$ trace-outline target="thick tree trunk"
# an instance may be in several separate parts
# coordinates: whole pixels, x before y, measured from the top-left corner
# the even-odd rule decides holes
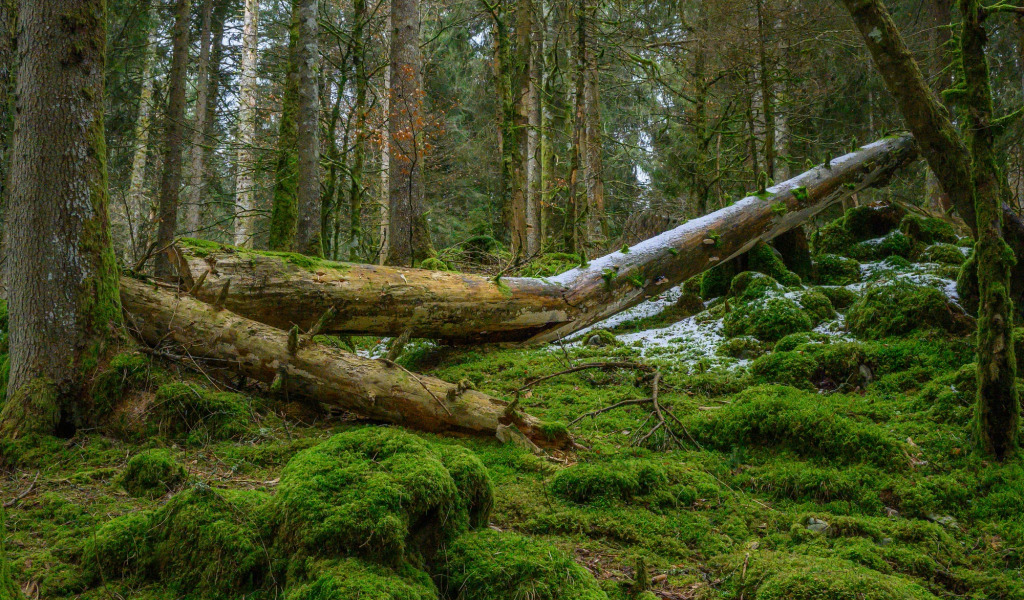
[[[310,327],[329,306],[338,310],[323,331],[397,336],[408,329],[413,337],[443,338],[455,341],[550,341],[563,337],[663,292],[713,266],[748,251],[756,242],[773,239],[862,187],[880,183],[914,156],[914,142],[908,135],[879,141],[770,189],[769,197],[751,196],[703,218],[695,220],[632,247],[628,253],[617,252],[551,279],[503,278],[497,281],[481,276],[423,270],[301,260],[233,250],[210,252],[208,246],[184,249],[190,268],[185,280],[195,280],[208,271],[198,295],[203,300],[214,302],[230,279],[226,303],[230,310],[276,327]]]
[[[237,133],[238,147],[236,168],[234,244],[241,247],[251,247],[254,230],[255,188],[255,172],[256,164],[254,148],[255,141],[257,80],[258,22],[258,0],[244,0],[244,8],[240,76],[238,129]]]
[[[203,185],[205,166],[205,155],[204,148],[207,138],[207,104],[209,100],[210,84],[210,60],[212,33],[213,0],[202,0],[201,13],[201,28],[196,87],[197,93],[194,111],[189,177],[188,201],[186,205],[186,217],[185,230],[189,236],[199,237],[201,210],[203,202]]]
[[[509,404],[483,393],[431,377],[416,375],[389,361],[365,358],[298,337],[290,339],[290,334],[183,295],[179,296],[134,279],[124,278],[122,282],[122,301],[130,323],[146,343],[160,347],[168,345],[195,359],[213,359],[219,365],[278,389],[292,399],[301,399],[354,412],[367,417],[429,432],[456,432],[492,436],[503,426],[514,425],[534,443],[544,446],[564,446],[571,442],[565,434],[549,440],[542,431],[542,422],[511,408]]]
[[[117,270],[108,227],[106,155],[103,114],[106,31],[106,12],[103,0],[23,0],[19,4],[18,68],[9,195],[6,270],[8,290],[10,362],[7,401],[0,416],[0,437],[16,437],[32,431],[46,433],[69,432],[88,418],[88,406],[83,404],[83,386],[120,319]]]
[[[433,255],[424,209],[423,171],[424,167],[423,145],[424,125],[423,121],[422,58],[420,47],[420,27],[419,0],[392,0],[391,11],[390,101],[388,122],[390,146],[389,207],[389,220],[387,265],[411,266]]]
[[[319,63],[320,59],[318,47],[318,0],[299,0],[299,39],[294,60],[298,70],[298,102],[297,147],[298,154],[297,221],[294,249],[300,253],[315,256],[323,256],[321,234],[321,205],[319,177],[319,117],[320,107],[318,85]]]
[[[177,232],[178,195],[180,190],[182,177],[182,148],[184,141],[184,118],[186,94],[186,72],[189,50],[189,32],[190,0],[176,0],[171,67],[168,86],[168,101],[164,125],[164,159],[160,189],[157,242],[158,248],[164,248],[173,243]],[[173,268],[166,253],[161,252],[156,255],[156,272],[158,276],[169,276],[173,274]]]
[[[0,115],[0,173],[0,208],[2,208],[6,197],[5,193],[8,165],[9,146],[13,123],[13,96],[16,44],[16,25],[17,4],[12,0],[0,0]]]

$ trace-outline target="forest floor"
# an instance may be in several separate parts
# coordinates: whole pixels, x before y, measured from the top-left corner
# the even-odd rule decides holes
[[[873,238],[856,232],[848,216],[849,244],[818,260],[817,279],[834,285],[781,285],[763,273],[728,277],[719,295],[704,281],[705,302],[685,304],[700,282],[684,286],[565,342],[534,349],[441,347],[429,342],[411,343],[400,360],[405,367],[512,399],[538,418],[570,427],[579,449],[547,456],[495,440],[426,435],[266,399],[252,390],[233,393],[214,381],[129,351],[113,362],[103,391],[119,404],[107,428],[8,448],[18,465],[0,477],[0,500],[6,504],[6,546],[13,578],[31,598],[301,598],[622,599],[631,598],[706,599],[1024,599],[1024,468],[1020,458],[1001,464],[988,462],[973,451],[974,350],[954,280],[965,253],[956,243],[901,246],[899,229]],[[365,548],[391,539],[378,528],[324,520],[324,529],[356,532],[334,554],[358,557],[359,565],[296,560],[325,554],[331,537],[301,537],[322,524],[302,520],[316,503],[295,490],[330,477],[314,467],[328,439],[393,474],[402,471],[366,445],[399,446],[444,463],[460,487],[450,448],[460,446],[478,457],[490,479],[467,502],[470,525],[445,522],[454,512],[402,513],[426,495],[416,490],[396,496],[397,547],[411,557],[401,561]],[[588,369],[553,377],[516,394],[530,379],[599,362],[634,362],[657,369],[657,412],[651,403],[629,405],[575,420],[624,400],[652,397],[653,373],[628,368]],[[439,520],[450,549],[417,557],[408,549],[421,546],[414,522],[425,516]],[[405,478],[374,482],[359,495],[376,497]],[[228,498],[227,511],[201,509],[203,495]],[[638,568],[649,568],[650,593],[635,583]],[[379,351],[381,340],[357,339],[363,353]],[[462,534],[472,524],[482,532]]]

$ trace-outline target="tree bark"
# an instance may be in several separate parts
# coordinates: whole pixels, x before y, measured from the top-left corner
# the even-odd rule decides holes
[[[184,141],[184,121],[186,86],[186,70],[189,57],[189,34],[190,0],[176,0],[175,20],[173,34],[172,56],[168,87],[168,101],[164,125],[164,161],[161,178],[158,221],[157,246],[162,249],[173,243],[177,232],[178,195],[181,187],[182,173],[182,148]],[[166,253],[160,251],[156,256],[156,274],[164,278],[173,274],[173,267]]]
[[[390,158],[391,154],[390,143],[390,92],[391,88],[390,67],[384,70],[384,80],[383,93],[380,99],[384,121],[380,137],[380,172],[378,196],[379,214],[378,264],[383,265],[387,264],[388,254],[390,243]]]
[[[367,96],[369,78],[367,73],[364,37],[367,19],[366,0],[353,0],[353,42],[352,54],[355,82],[355,124],[356,136],[350,178],[350,214],[349,225],[350,243],[349,260],[356,261],[363,255],[365,248],[362,225],[362,212],[365,187],[363,182],[367,139],[368,135],[367,126],[368,115]]]
[[[319,261],[304,261],[229,249],[211,252],[208,247],[183,248],[190,268],[184,279],[193,280],[209,271],[197,297],[213,302],[230,279],[226,308],[275,327],[310,326],[330,306],[337,308],[337,315],[325,325],[324,332],[398,335],[409,328],[412,336],[474,342],[523,341],[537,342],[554,341],[657,295],[715,265],[748,251],[756,242],[771,240],[865,186],[879,184],[913,157],[915,143],[907,136],[881,140],[772,188],[768,197],[751,196],[704,218],[692,221],[631,248],[628,253],[616,252],[558,276],[546,279],[520,278],[493,279],[475,275]]]
[[[208,136],[207,110],[210,88],[210,60],[212,33],[213,0],[202,0],[201,15],[200,53],[198,58],[196,87],[197,95],[195,104],[191,145],[191,160],[189,172],[189,182],[185,229],[189,236],[199,237],[201,211],[203,200],[203,185],[205,166],[205,156],[204,147]]]
[[[299,20],[299,41],[294,59],[298,69],[298,112],[297,135],[298,166],[297,205],[297,222],[294,249],[300,253],[315,256],[323,256],[321,233],[321,208],[319,166],[319,117],[320,107],[318,85],[319,57],[318,42],[318,0],[298,0]]]
[[[300,41],[300,3],[304,0],[292,0],[292,11],[289,30],[288,61],[288,70],[284,86],[277,144],[277,155],[268,245],[271,250],[282,251],[291,251],[294,245],[298,218],[297,196],[298,162],[298,137],[299,67],[295,61]]]
[[[108,226],[106,156],[103,113],[106,30],[106,12],[103,0],[24,0],[19,3],[18,69],[9,195],[6,270],[8,290],[10,363],[6,402],[0,415],[0,437],[17,437],[30,432],[69,433],[88,418],[88,407],[84,402],[84,384],[120,321],[117,269]]]
[[[2,107],[2,116],[0,116],[0,210],[6,203],[6,182],[9,164],[9,147],[13,123],[13,104],[14,74],[16,66],[16,26],[17,4],[12,0],[0,0],[0,107]]]
[[[603,170],[603,134],[598,65],[592,36],[588,33],[587,42],[583,47],[584,77],[583,173],[586,199],[586,255],[593,256],[605,249],[608,239],[607,223],[605,211],[604,177]],[[596,6],[590,9],[585,5],[583,10],[593,10],[582,27],[597,27]]]
[[[424,207],[423,168],[423,137],[424,133],[422,75],[422,56],[420,48],[420,27],[419,0],[392,0],[391,9],[390,88],[389,125],[390,154],[388,255],[386,264],[412,266],[433,255]]]
[[[255,188],[255,173],[256,163],[254,150],[257,92],[258,12],[259,5],[258,0],[244,0],[244,8],[240,76],[238,129],[237,133],[238,147],[236,170],[236,196],[234,238],[235,246],[251,247],[254,232]]]
[[[293,399],[301,399],[358,413],[362,416],[429,432],[458,432],[493,437],[501,426],[514,425],[538,446],[563,447],[572,442],[565,433],[548,440],[540,421],[489,395],[431,377],[416,375],[388,361],[367,358],[303,339],[290,340],[290,334],[183,295],[179,296],[134,279],[124,278],[122,282],[122,300],[131,325],[146,343],[159,348],[169,345],[184,355],[197,359],[211,359],[233,371],[263,383]]]
[[[145,176],[149,152],[149,140],[151,125],[151,115],[153,96],[153,81],[152,72],[153,52],[156,42],[156,22],[155,11],[150,10],[151,30],[148,37],[148,42],[141,58],[142,63],[140,92],[135,127],[135,146],[130,174],[128,194],[129,226],[131,249],[130,263],[134,264],[146,250],[149,240],[149,227],[148,218],[152,210],[151,200],[146,196],[145,183]]]

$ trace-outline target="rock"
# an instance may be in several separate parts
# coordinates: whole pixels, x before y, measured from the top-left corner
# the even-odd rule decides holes
[[[810,516],[806,524],[806,528],[811,531],[815,533],[822,533],[829,528],[829,524],[822,520]]]

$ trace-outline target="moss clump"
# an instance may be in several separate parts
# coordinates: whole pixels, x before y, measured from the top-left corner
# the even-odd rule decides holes
[[[55,384],[49,378],[37,377],[20,386],[8,399],[0,411],[0,439],[14,440],[35,434],[50,435],[55,431],[61,419],[61,411]]]
[[[900,231],[917,242],[926,245],[939,244],[957,244],[958,237],[953,226],[942,219],[908,214],[901,221],[899,225]]]
[[[810,389],[812,386],[810,381],[817,369],[817,364],[815,360],[801,352],[791,351],[778,352],[778,351],[759,358],[752,363],[750,369],[754,383],[774,383],[801,388]]]
[[[907,334],[914,331],[936,329],[952,332],[962,331],[965,326],[962,316],[955,312],[943,293],[931,287],[898,282],[888,282],[869,287],[858,302],[851,306],[846,317],[850,330],[859,337],[865,339],[879,339]]]
[[[202,387],[185,383],[170,383],[158,387],[151,412],[153,419],[161,433],[178,438],[186,438],[192,442],[202,442],[210,440],[236,438],[251,430],[252,401],[244,395],[226,392],[215,392]]]
[[[110,521],[99,528],[86,541],[83,553],[83,568],[92,580],[98,582],[129,577],[139,573],[144,560],[151,556],[151,547],[149,533],[152,517],[150,512],[142,511],[128,514]]]
[[[762,298],[772,292],[781,292],[784,290],[773,277],[759,272],[751,271],[746,271],[736,275],[731,281],[729,291],[729,296],[740,300],[746,302]]]
[[[886,203],[880,203],[855,207],[848,209],[845,214],[843,220],[844,227],[856,240],[861,241],[883,236],[896,229],[906,213],[904,209],[897,205]]]
[[[816,326],[822,322],[835,318],[836,312],[829,298],[824,294],[816,290],[812,289],[803,291],[800,295],[798,301],[811,318],[812,322],[812,326]]]
[[[727,340],[719,346],[716,352],[718,355],[747,360],[754,359],[764,354],[769,350],[768,345],[752,337],[741,336],[733,338]]]
[[[714,267],[703,274],[700,285],[700,296],[706,300],[726,295],[729,291],[731,281],[736,273],[736,268],[733,260],[724,264]]]
[[[427,270],[442,271],[451,271],[450,267],[441,259],[434,257],[425,259],[419,263],[418,268]]]
[[[812,330],[812,320],[796,301],[783,297],[774,297],[764,300],[760,300],[739,305],[726,315],[723,322],[723,332],[728,338],[744,335],[752,336],[763,341],[776,341],[792,333]]]
[[[801,281],[797,275],[789,270],[776,250],[764,242],[758,242],[747,254],[747,265],[749,270],[759,272],[769,276],[787,286],[800,285]]]
[[[826,335],[814,332],[799,332],[787,336],[778,341],[772,349],[776,352],[782,352],[791,351],[803,345],[817,343],[826,343],[830,340]]]
[[[784,448],[808,458],[819,460],[835,460],[843,462],[868,462],[888,468],[901,463],[902,449],[896,438],[882,427],[861,422],[837,412],[817,394],[782,386],[758,386],[747,390],[734,397],[732,403],[724,406],[720,410],[703,412],[690,415],[683,420],[687,430],[704,445],[724,450],[740,447],[774,446]]]
[[[696,315],[704,310],[704,303],[699,295],[683,292],[674,304],[675,313],[680,319],[684,319]]]
[[[956,266],[961,266],[967,259],[959,247],[951,244],[940,243],[928,246],[924,249],[919,257],[920,262],[927,262],[951,265]]]
[[[492,492],[488,476],[480,463],[455,450],[437,451],[420,438],[396,429],[370,427],[340,434],[293,457],[282,472],[280,484],[271,508],[279,544],[286,553],[303,552],[321,556],[352,554],[395,565],[410,559],[432,556],[440,545],[466,530],[471,524],[484,522],[491,505]]]
[[[547,253],[538,257],[523,267],[520,273],[521,276],[528,277],[543,277],[554,276],[579,266],[582,262],[580,257],[576,254],[564,253]]]
[[[618,339],[615,334],[605,329],[599,329],[591,332],[586,335],[586,341],[587,345],[596,347],[613,346],[619,346],[623,344]]]
[[[813,233],[811,239],[812,247],[815,254],[825,254],[844,255],[847,251],[857,240],[848,232],[842,219],[838,219],[830,223]]]
[[[815,280],[822,285],[844,286],[859,282],[861,278],[860,264],[857,260],[833,254],[821,254],[816,259],[814,265]]]
[[[847,253],[850,257],[860,260],[879,260],[889,257],[895,256],[907,258],[913,254],[914,247],[913,240],[899,231],[893,231],[883,237],[872,239],[857,243],[850,247]]]
[[[978,279],[978,267],[976,253],[972,250],[966,260],[962,265],[956,279],[956,287],[961,306],[971,315],[977,315],[980,298],[980,293]]]
[[[91,386],[92,412],[99,417],[108,413],[133,390],[145,389],[149,384],[152,367],[150,360],[144,355],[136,353],[121,353],[112,357],[107,366],[96,375]]]
[[[133,497],[141,497],[158,498],[177,488],[186,478],[186,473],[183,467],[173,459],[169,451],[162,449],[153,449],[138,454],[131,458],[119,480],[122,487]]]
[[[574,561],[572,557],[547,543],[514,533],[481,530],[461,537],[446,550],[439,579],[442,593],[452,600],[607,600],[607,596],[590,573]]]
[[[316,564],[311,570],[313,574],[300,584],[291,586],[285,594],[285,600],[341,600],[345,599],[374,600],[437,600],[437,590],[428,574],[404,565],[399,571],[351,558]]]
[[[884,574],[853,562],[835,558],[823,558],[767,552],[760,552],[738,559],[747,563],[747,573],[738,586],[746,596],[761,600],[936,600],[934,596],[923,587],[903,577]]]
[[[650,493],[666,483],[666,472],[660,467],[647,461],[631,461],[614,466],[587,464],[578,464],[558,472],[551,483],[551,489],[554,494],[565,499],[582,504],[598,499],[611,499],[628,500],[635,496]]]
[[[859,295],[855,292],[849,289],[842,287],[818,287],[813,289],[826,296],[836,310],[845,310],[859,299]]]
[[[4,541],[6,536],[5,525],[5,516],[3,507],[0,507],[0,597],[4,600],[16,600],[22,597],[18,586],[12,579],[6,553]]]

